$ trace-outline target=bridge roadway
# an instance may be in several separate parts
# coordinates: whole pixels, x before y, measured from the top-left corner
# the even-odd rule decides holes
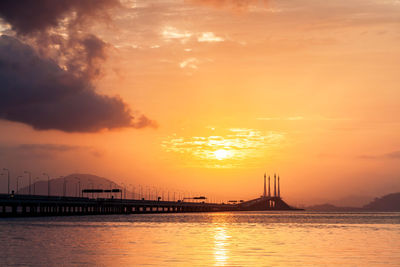
[[[0,217],[21,217],[44,216],[92,215],[107,214],[122,214],[145,213],[168,213],[191,212],[212,212],[235,211],[250,211],[273,210],[299,210],[288,205],[279,197],[262,197],[237,204],[222,204],[198,202],[167,201],[103,198],[73,197],[46,196],[28,195],[16,195],[0,194]]]
[[[206,212],[229,211],[238,210],[238,204],[232,204],[201,203],[195,202],[167,201],[104,198],[70,197],[48,196],[24,195],[16,195],[0,194],[0,217],[11,217],[50,216],[83,215],[114,214],[149,213],[166,213],[189,212]]]

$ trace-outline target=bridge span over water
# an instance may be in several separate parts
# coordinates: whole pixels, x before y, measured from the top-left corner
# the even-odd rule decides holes
[[[10,217],[57,216],[80,215],[120,214],[163,213],[196,212],[213,212],[236,211],[276,210],[296,210],[285,203],[281,198],[275,197],[268,198],[261,197],[257,199],[236,204],[199,203],[193,202],[144,200],[124,199],[110,199],[98,198],[94,199],[82,197],[67,197],[20,195],[14,195],[0,194],[0,217]]]
[[[81,215],[120,214],[164,213],[195,212],[214,212],[237,211],[259,211],[268,210],[272,211],[285,210],[299,210],[288,205],[280,196],[280,184],[278,175],[278,183],[276,183],[276,174],[274,177],[274,194],[271,196],[270,183],[270,177],[268,177],[268,195],[266,188],[266,175],[264,175],[264,194],[260,197],[252,200],[235,203],[217,203],[182,201],[184,200],[173,201],[169,201],[138,199],[122,199],[122,192],[118,189],[110,190],[113,192],[121,192],[121,198],[101,198],[52,196],[17,194],[0,194],[0,217],[18,217],[41,216],[58,216]],[[90,193],[92,190],[84,189],[81,193]],[[207,200],[203,196],[202,199]]]

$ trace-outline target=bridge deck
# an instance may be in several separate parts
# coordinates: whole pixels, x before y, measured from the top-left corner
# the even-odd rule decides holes
[[[115,214],[148,213],[166,213],[189,212],[208,212],[231,211],[256,210],[295,210],[278,198],[261,198],[237,204],[223,204],[199,202],[165,201],[148,200],[126,199],[100,198],[74,197],[43,196],[29,195],[16,195],[0,194],[0,217],[40,216],[55,216],[78,215]]]

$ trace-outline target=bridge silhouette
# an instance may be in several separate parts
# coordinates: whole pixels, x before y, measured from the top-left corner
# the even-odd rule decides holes
[[[106,198],[54,196],[50,196],[23,194],[0,194],[0,217],[20,217],[43,216],[93,215],[108,214],[130,214],[153,213],[205,212],[246,211],[268,211],[291,210],[300,210],[287,204],[280,196],[280,179],[278,175],[278,183],[276,183],[276,175],[274,175],[274,194],[271,196],[270,183],[270,177],[268,177],[268,195],[266,191],[266,175],[264,175],[264,194],[258,198],[247,201],[242,201],[238,203],[208,203],[206,197],[189,198],[176,201],[153,200],[139,199],[128,199],[122,198],[122,189],[111,189],[107,190],[99,189],[83,189],[81,194],[86,193],[88,197],[90,193],[121,193],[121,198],[116,198],[112,197]],[[205,200],[201,202],[195,202],[192,200]]]

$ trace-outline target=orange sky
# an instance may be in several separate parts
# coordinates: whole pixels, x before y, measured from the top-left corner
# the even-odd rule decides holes
[[[85,30],[102,38],[107,44],[107,60],[101,64],[102,74],[94,82],[98,91],[107,95],[119,95],[131,108],[157,122],[158,128],[147,127],[143,129],[124,128],[88,133],[69,133],[56,130],[35,130],[28,124],[0,120],[1,167],[9,167],[15,175],[27,169],[39,176],[44,170],[55,177],[75,172],[96,174],[124,183],[147,185],[196,193],[227,199],[250,199],[262,194],[263,172],[281,174],[281,194],[292,204],[307,204],[354,195],[378,196],[400,190],[400,77],[400,5],[398,1],[362,0],[319,1],[313,0],[271,1],[141,1],[122,1],[122,7],[110,9],[110,19],[91,24]],[[26,151],[18,148],[22,144],[47,145]],[[4,34],[16,35],[4,21],[0,28]]]

